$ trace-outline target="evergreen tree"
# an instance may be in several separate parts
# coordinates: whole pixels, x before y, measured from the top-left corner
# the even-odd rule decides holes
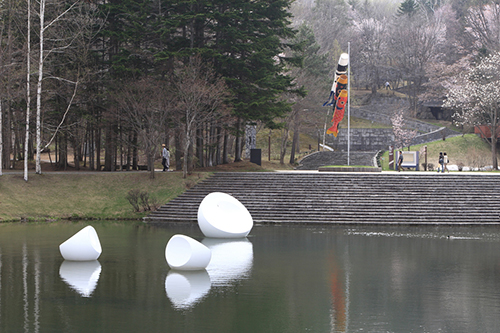
[[[406,0],[402,2],[398,8],[397,13],[398,16],[403,16],[407,15],[407,16],[411,17],[416,14],[419,7],[418,3],[414,0]]]
[[[281,40],[293,37],[295,32],[290,26],[288,9],[291,1],[285,0],[261,0],[250,2],[242,0],[229,3],[222,1],[218,2],[214,23],[210,25],[210,29],[215,33],[212,48],[215,67],[219,74],[223,76],[234,95],[234,114],[244,120],[253,121],[261,121],[270,127],[275,127],[274,119],[284,114],[290,110],[290,104],[278,98],[282,93],[293,89],[292,78],[284,73],[286,64],[297,60],[293,58],[286,58],[282,56],[286,46]]]

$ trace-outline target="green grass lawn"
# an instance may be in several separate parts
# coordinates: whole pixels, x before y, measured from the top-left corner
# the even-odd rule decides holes
[[[420,164],[425,162],[425,156],[422,154],[423,150],[423,146],[427,145],[427,162],[434,164],[435,168],[438,163],[438,157],[440,152],[446,152],[450,161],[450,164],[462,164],[465,166],[476,168],[492,165],[492,157],[490,145],[474,134],[465,134],[467,135],[448,138],[445,140],[439,140],[419,145],[411,146],[410,151],[421,151]],[[389,170],[388,163],[388,150],[381,157],[382,166],[383,170]]]
[[[64,219],[71,218],[107,219],[111,218],[122,219],[140,219],[148,212],[134,212],[132,205],[127,201],[127,195],[130,190],[135,189],[147,192],[150,198],[162,205],[180,194],[200,180],[208,176],[208,173],[194,173],[186,179],[182,179],[182,173],[178,172],[162,173],[156,173],[156,179],[149,179],[149,172],[133,172],[59,173],[51,173],[47,172],[40,175],[30,175],[29,181],[25,182],[22,175],[6,174],[0,176],[0,221],[17,221],[21,219],[36,220]]]

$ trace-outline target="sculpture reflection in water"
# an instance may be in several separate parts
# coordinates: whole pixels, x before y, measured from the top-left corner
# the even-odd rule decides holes
[[[230,240],[220,239],[206,238],[201,242],[208,247],[212,253],[212,258],[206,269],[194,271],[189,271],[171,270],[166,277],[165,285],[166,293],[175,308],[184,310],[192,307],[201,302],[203,298],[207,295],[212,287],[226,287],[231,285],[239,280],[249,278],[251,272],[253,261],[253,244],[247,239]]]
[[[67,283],[70,287],[84,297],[90,297],[97,285],[101,271],[101,266],[98,260],[81,262],[64,260],[60,267],[59,274],[62,280]]]
[[[236,281],[249,278],[251,272],[253,261],[253,245],[247,238],[235,239],[224,239],[206,238],[201,241],[205,245],[212,251],[212,259],[207,268],[213,286],[227,286]]]
[[[189,309],[202,300],[205,295],[207,295],[211,288],[211,283],[210,278],[206,270],[190,271],[182,271],[171,270],[168,274],[165,281],[165,288],[167,296],[170,300],[176,309]]]

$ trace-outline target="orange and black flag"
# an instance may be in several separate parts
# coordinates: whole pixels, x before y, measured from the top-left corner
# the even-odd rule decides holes
[[[345,107],[347,103],[347,99],[348,95],[347,90],[343,90],[341,91],[340,91],[339,95],[336,101],[336,104],[332,120],[333,125],[328,129],[326,133],[329,134],[333,134],[336,138],[338,134],[338,125],[342,120],[344,116],[345,111]]]

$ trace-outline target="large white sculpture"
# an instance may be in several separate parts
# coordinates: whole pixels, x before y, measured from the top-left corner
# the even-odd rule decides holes
[[[168,274],[165,281],[165,287],[166,293],[176,309],[187,309],[192,307],[197,303],[210,291],[211,285],[210,278],[206,270],[188,271],[181,272],[172,270]]]
[[[235,198],[228,194],[219,192],[214,192],[207,195],[200,204],[198,211],[198,223],[201,230],[206,237],[219,238],[242,238],[247,236],[250,232],[253,226],[253,220],[249,212],[243,204]]]
[[[88,261],[97,260],[102,252],[101,245],[97,234],[95,230],[92,226],[87,226],[78,232],[59,246],[61,254],[65,260],[76,261]]]
[[[61,264],[59,272],[60,276],[70,287],[78,292],[82,297],[90,297],[97,285],[101,270],[101,266],[98,260],[81,262],[71,261],[66,260]]]
[[[211,259],[211,251],[203,244],[187,236],[178,234],[172,237],[167,244],[165,251],[165,255],[167,263],[172,269],[183,270],[201,270],[206,268]]]
[[[223,286],[229,286],[235,282],[242,279],[248,279],[252,270],[253,260],[253,245],[247,238],[235,239],[224,239],[206,238],[201,241],[205,245],[212,251],[212,259],[206,269],[210,277],[211,282],[214,287]]]

